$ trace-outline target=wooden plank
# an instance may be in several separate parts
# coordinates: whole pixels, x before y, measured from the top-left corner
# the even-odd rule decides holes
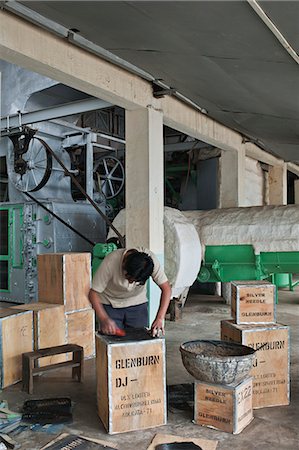
[[[107,343],[104,336],[97,335],[96,339],[103,343],[98,345],[99,351],[97,357],[103,360],[104,346],[107,360],[107,367],[100,367],[101,362],[97,361],[98,373],[97,383],[98,401],[98,412],[109,434],[144,429],[164,425],[166,421],[166,397],[164,339],[155,339]],[[103,404],[107,401],[108,405]]]
[[[221,339],[237,342],[253,348],[257,351],[251,374],[253,378],[253,409],[265,407],[284,405],[288,405],[290,400],[290,362],[289,327],[281,324],[257,325],[253,326],[235,324],[230,321],[221,321]],[[259,351],[258,349],[264,345]]]
[[[88,298],[88,294],[91,284],[91,257],[90,253],[54,253],[48,254],[38,255],[38,297],[40,302],[59,304],[65,305],[66,312],[69,312],[86,309],[92,309]]]
[[[253,419],[252,406],[252,379],[249,378],[238,384],[233,386],[218,385],[202,382],[195,381],[195,394],[194,403],[195,407],[194,420],[197,424],[236,434],[240,433]]]
[[[232,316],[237,324],[275,323],[276,319],[275,289],[275,285],[264,281],[259,280],[257,281],[233,281],[231,284],[231,298]]]
[[[0,335],[1,339],[1,364],[2,374],[1,387],[3,388],[19,381],[22,379],[22,353],[34,350],[33,349],[33,313],[29,311],[8,310],[5,317],[5,310],[2,310],[0,323],[1,329]]]
[[[13,309],[18,309],[30,311],[33,311],[34,337],[34,350],[66,344],[66,320],[63,305],[54,305],[47,303],[35,302],[37,303],[32,303],[23,305],[19,305],[11,307]],[[38,363],[40,367],[51,364],[61,362],[66,360],[66,354],[54,355],[50,357],[46,357],[39,360]]]
[[[77,362],[75,363],[70,360],[71,361],[66,361],[54,364],[49,365],[44,367],[37,368],[33,368],[32,371],[33,374],[37,374],[58,369],[64,367],[80,367],[80,363]]]
[[[78,350],[81,350],[83,347],[76,344],[64,344],[66,345],[61,345],[57,347],[52,347],[40,349],[36,351],[28,352],[28,357],[30,357],[34,359],[37,359],[44,356],[49,356],[62,353],[70,352]]]
[[[84,358],[91,358],[95,356],[95,315],[94,310],[91,309],[87,310],[75,312],[66,314],[67,328],[67,342],[80,345],[84,348]]]

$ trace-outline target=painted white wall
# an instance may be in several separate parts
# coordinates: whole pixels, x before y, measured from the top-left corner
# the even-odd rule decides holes
[[[247,157],[245,159],[245,193],[244,206],[264,206],[265,181],[264,172],[259,162],[251,158]]]

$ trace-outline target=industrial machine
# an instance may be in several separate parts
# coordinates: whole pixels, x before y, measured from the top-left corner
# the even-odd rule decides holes
[[[23,88],[19,101],[23,106],[22,112],[10,113],[1,118],[1,130],[0,153],[1,160],[0,219],[1,234],[0,255],[0,301],[16,303],[28,303],[37,300],[37,255],[42,253],[63,252],[91,252],[95,244],[106,241],[107,228],[110,222],[106,215],[108,202],[122,191],[124,184],[124,171],[122,163],[110,143],[115,141],[115,148],[120,149],[125,145],[122,140],[93,130],[90,126],[77,126],[84,116],[90,111],[96,112],[112,105],[56,83],[48,79],[34,79],[35,75],[22,71],[23,79],[19,75]],[[8,89],[4,96],[4,104],[15,104],[16,100]],[[36,93],[36,85],[45,88]]]

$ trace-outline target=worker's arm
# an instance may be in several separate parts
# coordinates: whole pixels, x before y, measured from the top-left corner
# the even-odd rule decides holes
[[[158,336],[161,329],[163,335],[165,334],[164,325],[164,321],[167,310],[170,302],[171,294],[171,289],[170,285],[168,281],[165,282],[159,286],[161,290],[160,305],[155,319],[151,326],[151,332],[153,336]]]
[[[101,303],[100,294],[94,290],[90,289],[88,298],[100,322],[101,330],[102,334],[115,334],[117,329],[117,326],[115,322],[109,317]]]

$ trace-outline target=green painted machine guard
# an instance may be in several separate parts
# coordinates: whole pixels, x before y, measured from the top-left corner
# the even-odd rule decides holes
[[[226,246],[207,246],[205,252],[205,258],[197,278],[198,282],[229,282],[233,280],[260,280],[268,278],[274,274],[281,273],[299,273],[299,252],[261,252],[258,256],[254,252],[252,245],[228,245]]]
[[[94,274],[102,262],[105,257],[106,256],[113,251],[117,249],[117,246],[113,243],[105,244],[101,243],[97,243],[93,248],[92,255],[92,275],[95,275]]]

